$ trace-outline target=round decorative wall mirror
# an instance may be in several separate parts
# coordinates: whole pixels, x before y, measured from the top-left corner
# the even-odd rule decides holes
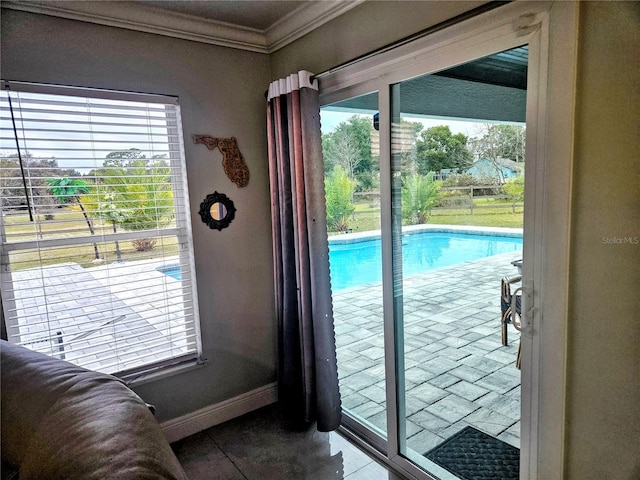
[[[222,202],[217,202],[210,206],[210,214],[213,219],[219,221],[225,218],[227,214],[227,210],[225,206]]]
[[[212,229],[222,230],[224,228],[228,227],[232,220],[234,219],[236,210],[233,202],[224,194],[216,192],[208,195],[201,204],[199,213],[203,222],[209,226]]]

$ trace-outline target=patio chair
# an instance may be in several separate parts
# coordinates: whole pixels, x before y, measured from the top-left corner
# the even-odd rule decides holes
[[[502,346],[508,345],[508,324],[512,324],[516,329],[520,330],[521,301],[522,301],[521,295],[512,295],[511,290],[511,285],[521,281],[522,275],[511,276],[507,276],[502,279],[501,284],[501,314]],[[520,369],[521,350],[519,344],[516,361],[516,367]]]

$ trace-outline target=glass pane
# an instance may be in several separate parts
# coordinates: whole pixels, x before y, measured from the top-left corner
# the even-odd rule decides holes
[[[484,459],[486,449],[493,449],[489,455],[506,465],[508,453],[517,479],[519,459],[520,372],[516,365],[519,341],[518,331],[507,325],[508,343],[503,345],[501,322],[501,282],[508,277],[507,288],[511,293],[518,287],[518,262],[522,257],[527,47],[519,47],[433,74],[413,78],[392,86],[392,212],[395,307],[398,355],[399,441],[401,453],[440,478],[458,478],[465,467],[446,452],[469,437],[471,457]],[[510,478],[505,471],[496,472],[496,478]]]
[[[1,275],[2,304],[9,341],[88,368],[124,376],[141,371],[149,371],[167,362],[196,358],[198,352],[196,294],[193,284],[189,219],[185,214],[184,179],[181,174],[185,163],[178,137],[179,109],[174,105],[148,104],[137,101],[88,98],[46,93],[0,92],[0,151],[0,189],[2,197],[0,212]],[[131,99],[127,94],[112,94]]]
[[[386,438],[386,402],[385,381],[380,230],[379,136],[377,119],[378,93],[369,94],[325,106],[321,110],[326,193],[332,291],[337,349],[338,370],[343,408],[345,413]]]

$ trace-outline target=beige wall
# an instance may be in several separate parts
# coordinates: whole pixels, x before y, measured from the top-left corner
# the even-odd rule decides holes
[[[640,94],[640,29],[640,8],[636,2],[585,2],[581,5],[575,129],[574,183],[571,250],[567,406],[567,446],[566,465],[567,479],[623,479],[640,478],[640,244],[605,243],[607,239],[630,237],[640,243]]]
[[[276,381],[276,333],[272,281],[270,213],[265,128],[265,102],[263,93],[270,80],[268,56],[115,28],[9,10],[2,10],[2,78],[7,79],[175,95],[179,95],[182,112],[204,351],[209,363],[201,368],[143,385],[135,389],[149,402],[157,405],[159,420],[170,419],[219,402]],[[220,155],[192,142],[190,136],[197,133],[224,137],[235,136],[250,170],[251,178],[248,186],[240,189],[228,180],[221,166]],[[215,190],[227,194],[235,203],[238,212],[230,227],[222,231],[212,230],[202,223],[197,212],[202,199]]]
[[[327,70],[377,49],[443,22],[481,6],[487,1],[452,1],[446,2],[424,1],[370,1],[364,2],[331,22],[311,32],[295,42],[271,54],[271,65],[273,78],[278,78],[302,69],[317,73]]]

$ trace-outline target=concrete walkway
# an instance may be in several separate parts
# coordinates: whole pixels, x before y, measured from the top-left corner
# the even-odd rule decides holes
[[[184,293],[181,283],[157,269],[166,262],[160,259],[143,261],[116,263],[85,269],[74,263],[64,263],[37,269],[29,269],[13,272],[12,277],[18,321],[17,325],[9,325],[10,335],[19,332],[21,342],[30,348],[79,364],[87,368],[109,373],[137,366],[151,360],[165,360],[170,354],[185,353],[191,336],[185,325]],[[57,338],[47,341],[48,332],[57,333]],[[110,358],[105,360],[105,352]]]
[[[514,252],[434,270],[406,278],[402,287],[403,310],[404,384],[399,390],[405,394],[407,446],[419,454],[423,454],[469,424],[518,448],[520,441],[520,371],[514,366],[520,337],[514,327],[509,327],[509,346],[501,346],[500,279],[517,272],[510,262],[521,256]],[[376,429],[386,433],[386,414],[381,284],[335,291],[333,297],[339,376],[343,407]]]

